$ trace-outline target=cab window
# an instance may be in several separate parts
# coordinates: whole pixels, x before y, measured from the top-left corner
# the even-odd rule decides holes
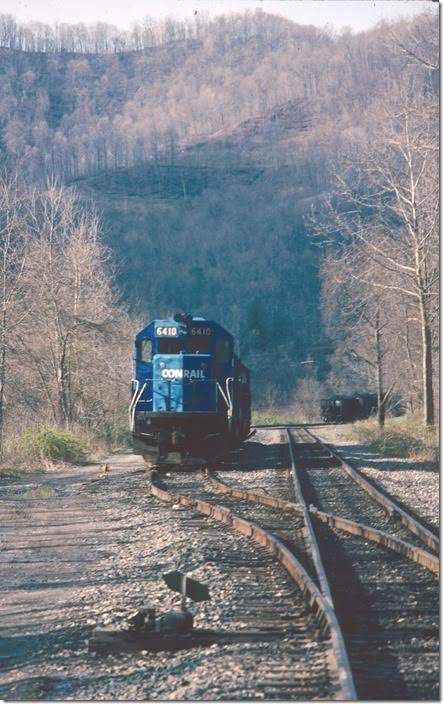
[[[139,357],[140,361],[146,363],[151,361],[152,357],[152,344],[151,340],[142,340],[139,344]]]
[[[159,340],[158,344],[159,354],[179,354],[179,352],[193,354],[208,354],[210,351],[210,338],[199,338],[186,339],[163,339]]]
[[[224,364],[230,361],[231,355],[231,344],[229,340],[219,339],[216,343],[216,363],[220,364]]]
[[[199,337],[197,338],[189,338],[186,345],[188,353],[193,354],[198,354],[196,353],[205,354],[210,354],[211,338]]]
[[[185,351],[185,342],[181,339],[176,339],[162,339],[158,341],[158,349],[160,354],[177,354]]]

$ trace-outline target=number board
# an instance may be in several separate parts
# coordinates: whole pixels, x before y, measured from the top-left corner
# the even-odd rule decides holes
[[[209,327],[203,326],[199,326],[197,327],[192,327],[190,330],[190,335],[193,336],[204,337],[211,336],[212,332],[211,328]]]
[[[176,326],[157,326],[155,329],[155,335],[158,337],[178,337],[178,327]]]

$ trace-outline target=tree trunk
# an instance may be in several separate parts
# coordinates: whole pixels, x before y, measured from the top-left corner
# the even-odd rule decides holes
[[[3,439],[4,431],[5,409],[5,391],[6,369],[7,345],[7,320],[6,297],[6,292],[5,279],[3,285],[3,301],[2,310],[1,329],[0,352],[0,461],[3,456]]]
[[[68,427],[71,420],[71,409],[69,389],[69,379],[70,375],[66,341],[63,341],[61,351],[58,362],[57,376],[58,394],[58,407],[59,421],[63,427]]]
[[[383,355],[381,347],[381,332],[379,322],[379,314],[377,313],[375,332],[376,356],[377,360],[376,364],[377,368],[377,414],[378,424],[380,428],[383,428],[385,424],[385,400],[384,395],[383,364]]]
[[[421,324],[422,340],[422,369],[423,391],[423,419],[425,425],[430,426],[435,424],[434,402],[433,393],[433,375],[432,352],[432,331],[428,313],[427,302],[423,293],[420,299]]]
[[[404,303],[405,317],[405,349],[409,366],[410,367],[411,383],[409,386],[409,396],[408,394],[407,404],[411,413],[415,413],[414,412],[417,401],[417,385],[418,381],[417,376],[417,366],[414,360],[411,348],[410,330],[409,321],[409,308],[407,303]]]
[[[6,345],[2,343],[0,353],[0,462],[3,456],[3,447],[4,413],[5,396],[4,391],[6,372],[5,368],[6,364]]]

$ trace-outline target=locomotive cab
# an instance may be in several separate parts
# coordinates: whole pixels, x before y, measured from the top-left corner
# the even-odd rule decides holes
[[[139,332],[135,341],[130,422],[135,450],[150,461],[161,462],[169,461],[169,455],[174,454],[173,461],[180,463],[187,457],[207,455],[222,443],[239,441],[249,434],[250,419],[249,371],[234,354],[234,341],[231,335],[215,322],[178,314],[174,319],[155,320]]]

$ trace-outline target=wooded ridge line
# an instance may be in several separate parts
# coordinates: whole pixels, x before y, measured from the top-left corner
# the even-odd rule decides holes
[[[295,418],[313,419],[321,396],[367,389],[378,390],[381,425],[390,393],[401,395],[409,411],[422,411],[425,424],[434,424],[438,377],[438,18],[431,10],[410,20],[381,25],[357,35],[302,26],[263,12],[238,14],[210,21],[142,23],[127,35],[109,27],[21,25],[9,16],[0,16],[0,149],[4,164],[0,187],[0,433],[15,443],[16,430],[31,427],[37,422],[80,428],[107,441],[124,432],[132,336],[140,321],[184,310],[219,320],[239,340],[239,354],[252,369],[255,403],[266,408],[290,404]]]

